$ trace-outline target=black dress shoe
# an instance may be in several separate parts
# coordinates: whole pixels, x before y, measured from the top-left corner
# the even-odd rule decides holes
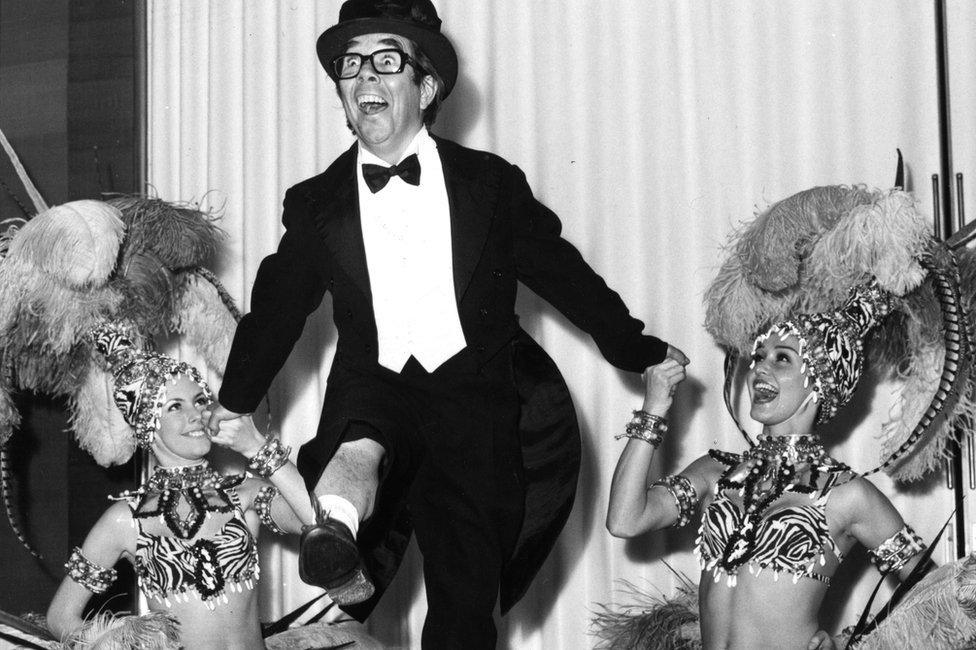
[[[300,540],[299,575],[305,583],[323,588],[338,606],[351,605],[367,601],[373,594],[375,589],[365,570],[355,541],[349,528],[345,524],[327,517],[316,519],[321,522],[303,527]]]

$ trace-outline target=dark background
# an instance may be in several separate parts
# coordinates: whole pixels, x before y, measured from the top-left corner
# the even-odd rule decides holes
[[[0,125],[47,203],[52,206],[71,200],[100,198],[103,192],[137,192],[138,184],[136,125],[136,2],[128,0],[0,0]],[[44,558],[36,561],[21,545],[0,510],[0,609],[10,613],[44,612],[64,574],[62,566],[73,546],[80,545],[92,525],[108,505],[107,496],[135,486],[134,463],[105,470],[79,449],[68,429],[62,402],[51,397],[22,394],[16,398],[24,423],[6,446],[13,477],[9,498],[26,537]],[[5,154],[0,157],[0,231],[9,225],[3,221],[33,214],[35,209]],[[134,610],[134,579],[128,562],[119,562],[120,580],[110,592],[92,600],[90,608],[101,608],[106,601],[110,610]]]

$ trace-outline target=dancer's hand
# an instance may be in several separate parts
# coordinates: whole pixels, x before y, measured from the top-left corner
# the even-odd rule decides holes
[[[808,643],[807,650],[836,650],[837,646],[834,641],[826,631],[822,630],[818,630]]]
[[[221,429],[221,423],[233,420],[240,418],[247,414],[236,413],[225,408],[215,401],[210,410],[210,416],[205,426],[208,432],[211,437],[218,435]]]
[[[249,459],[254,456],[268,440],[258,431],[251,417],[246,415],[240,415],[233,419],[225,420],[223,425],[215,434],[211,434],[211,441],[215,444],[231,449]]]
[[[668,358],[658,364],[648,367],[643,374],[645,382],[645,396],[643,410],[650,414],[664,417],[672,404],[673,396],[676,386],[686,377],[685,366],[675,359]]]

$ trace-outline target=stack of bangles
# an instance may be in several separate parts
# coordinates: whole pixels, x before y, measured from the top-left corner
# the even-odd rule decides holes
[[[288,460],[291,448],[283,445],[277,438],[271,438],[265,443],[249,461],[247,466],[249,470],[255,474],[264,478],[268,478],[288,462]]]
[[[615,439],[626,438],[631,438],[643,440],[656,448],[660,445],[664,438],[664,434],[668,431],[668,422],[666,418],[648,413],[642,410],[635,410],[630,422],[626,425],[625,432],[616,436]]]

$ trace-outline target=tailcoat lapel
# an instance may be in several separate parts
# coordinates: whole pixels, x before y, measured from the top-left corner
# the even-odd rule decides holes
[[[312,210],[312,217],[336,268],[347,272],[351,281],[364,294],[367,304],[372,305],[371,292],[359,211],[358,188],[356,175],[357,145],[353,144],[330,168],[322,179],[320,209]]]
[[[435,136],[442,165],[449,202],[453,256],[454,283],[457,301],[460,305],[486,242],[493,218],[498,197],[498,188],[500,173],[496,166],[489,166],[487,158],[470,151],[463,150],[458,145]]]

